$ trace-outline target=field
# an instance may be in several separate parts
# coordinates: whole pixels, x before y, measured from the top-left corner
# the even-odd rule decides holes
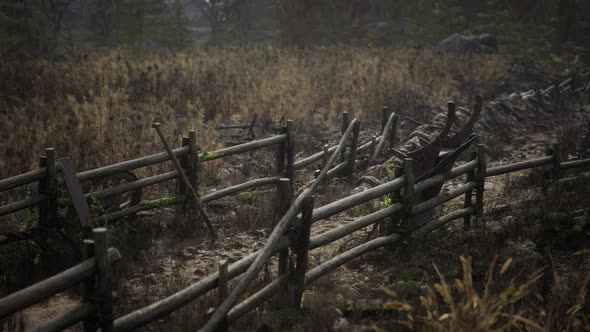
[[[294,120],[297,126],[306,126],[317,112],[324,127],[339,128],[339,115],[345,111],[362,120],[379,120],[382,105],[411,114],[418,120],[425,121],[433,105],[443,105],[450,99],[468,102],[478,93],[486,97],[491,96],[500,79],[506,72],[508,65],[499,55],[442,55],[430,50],[365,48],[355,48],[343,46],[303,50],[299,49],[249,48],[214,48],[139,57],[123,50],[87,54],[48,61],[23,58],[4,61],[0,67],[0,134],[0,179],[27,171],[37,166],[39,155],[48,147],[55,147],[59,156],[69,156],[79,171],[156,152],[161,150],[151,127],[152,122],[161,121],[172,142],[176,142],[191,129],[197,129],[200,146],[208,151],[220,144],[213,128],[216,124],[231,122],[248,123],[256,113],[261,122],[276,123],[283,117]]]
[[[294,119],[298,159],[322,149],[321,131],[340,129],[343,111],[362,121],[363,129],[374,129],[381,120],[383,105],[412,121],[429,123],[449,100],[469,108],[478,93],[487,103],[500,96],[510,105],[512,89],[546,87],[531,79],[522,81],[514,65],[499,55],[440,53],[430,49],[406,49],[334,46],[321,48],[206,48],[174,53],[139,55],[123,48],[48,60],[25,58],[5,59],[0,70],[0,180],[35,169],[45,148],[55,147],[59,157],[70,156],[77,170],[86,170],[163,151],[151,124],[160,121],[169,140],[176,148],[189,129],[196,129],[200,150],[209,151],[228,145],[229,137],[215,128],[222,125],[250,123],[255,115],[262,126],[276,127],[281,119]],[[265,310],[248,316],[233,326],[237,331],[262,328],[302,330],[381,331],[400,329],[423,331],[556,331],[579,331],[590,326],[587,292],[590,286],[587,224],[582,232],[572,231],[575,217],[586,216],[590,194],[584,181],[569,193],[542,190],[544,172],[531,170],[485,180],[486,214],[466,230],[461,223],[451,223],[422,239],[407,239],[401,245],[374,252],[351,261],[305,291],[301,311],[275,310],[273,304],[262,305]],[[112,242],[124,255],[116,275],[119,299],[114,310],[118,317],[172,294],[216,271],[220,257],[233,262],[259,249],[268,238],[274,190],[263,190],[241,194],[206,206],[222,238],[216,243],[208,242],[205,230],[196,226],[180,207],[166,207],[142,214],[133,221],[109,224]],[[539,112],[520,116],[534,121],[512,125],[524,129],[515,136],[508,119],[501,119],[481,138],[493,166],[544,156],[547,142],[561,142],[563,158],[587,157],[590,135],[586,126],[588,103],[580,98]],[[264,175],[261,171],[274,168],[274,152],[256,151],[244,156],[206,162],[201,170],[208,194],[233,182]],[[167,330],[196,330],[205,322],[207,309],[217,306],[212,292],[149,327]],[[0,323],[0,331],[40,322],[75,302],[76,292],[67,292]],[[368,226],[310,254],[309,266],[315,266],[377,235]],[[392,203],[388,196],[328,218],[312,228],[312,236],[336,228]],[[346,177],[331,180],[315,195],[317,207],[359,190],[356,182]],[[36,280],[24,280],[28,270],[14,268],[26,260],[35,261],[36,249],[27,252],[32,245],[20,243],[18,256],[0,250],[0,265],[22,278],[19,286]],[[265,286],[279,267],[276,261],[268,263],[253,285]],[[59,242],[68,237],[73,244],[79,237],[65,229],[44,244],[70,251]],[[388,179],[393,171],[388,164],[355,174]],[[25,213],[1,220],[0,230],[22,226],[22,219],[33,219]],[[145,191],[146,197],[155,198],[173,192],[172,186],[157,185]],[[439,215],[463,207],[462,197],[437,207]],[[296,190],[312,179],[313,169],[309,168],[295,177]],[[41,270],[49,264],[71,264],[62,253],[35,268]],[[405,120],[398,137],[403,141],[417,125]],[[14,291],[7,274],[1,274],[0,291]],[[464,177],[445,183],[445,193],[465,183]],[[139,171],[139,176],[153,176],[154,167]],[[0,198],[10,200],[22,193],[6,192]],[[35,278],[44,276],[50,270],[35,272]]]

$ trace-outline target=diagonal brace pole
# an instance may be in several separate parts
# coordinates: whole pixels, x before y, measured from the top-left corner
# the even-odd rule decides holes
[[[178,160],[174,154],[162,132],[160,128],[161,124],[157,122],[152,124],[152,127],[156,129],[158,135],[170,157],[178,173],[181,180],[187,189],[188,188],[193,202],[197,208],[203,219],[213,238],[217,238],[217,235],[204,210],[203,205],[200,199],[194,189],[191,185],[182,168]]]

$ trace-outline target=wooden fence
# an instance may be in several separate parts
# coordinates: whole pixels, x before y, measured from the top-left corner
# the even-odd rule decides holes
[[[298,307],[305,286],[353,259],[376,249],[392,245],[409,236],[421,236],[451,221],[462,218],[466,227],[470,226],[473,216],[482,216],[484,209],[484,185],[487,178],[542,166],[552,185],[565,185],[576,181],[578,177],[560,178],[563,170],[590,166],[590,159],[565,161],[560,160],[559,145],[554,144],[545,157],[489,168],[487,166],[483,144],[469,155],[469,161],[461,165],[416,181],[413,171],[413,159],[407,158],[400,176],[388,182],[314,209],[314,194],[320,185],[337,172],[354,172],[357,154],[368,149],[369,164],[384,148],[385,142],[393,143],[398,121],[396,114],[385,114],[383,124],[383,134],[365,143],[358,143],[360,123],[356,118],[351,121],[344,115],[341,141],[333,147],[325,146],[323,151],[295,162],[292,123],[288,122],[280,135],[200,155],[196,148],[196,134],[192,131],[185,146],[174,151],[177,156],[183,158],[191,179],[197,180],[195,159],[201,162],[278,144],[277,176],[249,181],[202,197],[203,203],[259,185],[275,183],[284,200],[279,207],[281,216],[263,248],[231,264],[223,260],[219,265],[219,272],[212,274],[169,296],[145,307],[115,319],[112,316],[112,300],[106,292],[110,278],[109,266],[120,257],[113,248],[105,260],[106,242],[103,229],[95,229],[95,249],[96,261],[92,260],[90,241],[85,241],[85,261],[73,268],[35,285],[0,299],[0,319],[40,300],[85,280],[85,291],[98,295],[86,296],[81,305],[46,324],[42,330],[59,330],[83,320],[85,331],[95,331],[98,325],[104,331],[129,331],[151,323],[177,310],[214,289],[218,289],[219,304],[201,331],[223,330],[273,296],[280,295],[281,306]],[[392,216],[402,219],[398,231],[381,236],[346,251],[311,269],[307,265],[309,251],[322,247]],[[41,180],[43,190],[35,198],[13,203],[11,208],[2,207],[3,211],[15,212],[15,206],[26,208],[51,199],[52,191],[58,181],[55,175],[61,170],[54,153],[48,150],[43,167],[38,170],[0,181],[0,191]],[[310,237],[310,229],[314,223],[386,195],[399,198],[389,205],[332,230]],[[76,174],[82,182],[169,160],[168,156],[162,153]],[[285,203],[292,191],[293,172],[320,161],[324,164],[320,173],[289,205]],[[262,268],[276,254],[279,260],[279,276],[270,284],[238,303]],[[463,208],[446,214],[417,227],[408,222],[413,217],[463,195]],[[94,193],[107,196],[114,192],[120,192],[173,179],[178,175],[173,172],[125,184],[124,188],[107,188],[105,193]],[[423,193],[465,174],[467,181],[462,186],[423,201],[417,198]],[[110,218],[131,214],[151,207],[138,205],[115,213]],[[230,292],[228,284],[230,280],[242,275]],[[94,271],[97,275],[96,281],[87,281]],[[293,265],[287,262],[293,256]],[[99,249],[104,257],[98,258]],[[82,274],[80,266],[85,266]]]

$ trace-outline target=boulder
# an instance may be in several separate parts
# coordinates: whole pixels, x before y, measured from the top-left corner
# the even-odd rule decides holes
[[[485,34],[477,36],[467,36],[456,33],[441,41],[436,45],[436,49],[447,52],[458,52],[462,53],[466,52],[489,53],[495,53],[498,51],[497,46],[496,37],[489,34]]]

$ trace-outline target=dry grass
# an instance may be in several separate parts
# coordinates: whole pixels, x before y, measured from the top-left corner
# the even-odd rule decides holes
[[[191,128],[197,128],[202,148],[211,149],[217,145],[215,131],[211,129],[211,124],[232,121],[248,121],[257,113],[262,121],[278,121],[283,115],[302,123],[310,119],[312,112],[319,112],[324,123],[333,127],[340,112],[347,111],[363,119],[377,119],[381,105],[390,105],[394,110],[426,116],[430,105],[442,105],[449,98],[469,99],[475,93],[489,94],[508,67],[501,57],[481,55],[441,55],[428,50],[361,48],[340,46],[316,49],[226,48],[198,49],[180,53],[139,57],[121,49],[56,60],[28,59],[6,59],[0,66],[0,179],[36,168],[39,156],[46,147],[56,147],[59,155],[71,157],[78,169],[87,169],[160,151],[161,147],[149,125],[155,120],[162,122],[171,142],[176,143]]]
[[[513,260],[509,258],[498,270],[496,258],[490,264],[482,284],[475,283],[471,258],[460,257],[463,273],[461,279],[455,279],[454,283],[449,283],[441,272],[434,266],[440,281],[431,287],[426,287],[417,307],[398,299],[397,294],[390,290],[385,290],[392,299],[384,303],[384,309],[399,312],[400,319],[396,322],[409,330],[426,331],[506,331],[510,330],[531,331],[575,331],[588,330],[590,316],[587,297],[590,277],[578,278],[568,286],[563,285],[553,271],[546,271],[545,274],[553,274],[550,296],[545,299],[538,293],[540,280],[544,277],[543,269],[532,272],[522,280],[510,277],[509,269]],[[570,289],[580,290],[577,296],[570,296]],[[375,330],[381,330],[377,325]]]

